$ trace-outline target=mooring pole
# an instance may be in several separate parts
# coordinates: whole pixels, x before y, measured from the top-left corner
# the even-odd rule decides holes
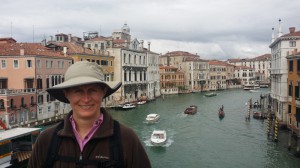
[[[292,146],[291,147],[292,135],[292,131],[289,131],[288,144],[288,148],[287,146],[288,150],[291,150]]]
[[[274,116],[275,118],[274,133],[274,142],[278,142],[278,121],[276,116]]]

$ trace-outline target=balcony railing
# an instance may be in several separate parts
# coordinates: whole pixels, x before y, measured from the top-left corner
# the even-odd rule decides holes
[[[0,89],[0,95],[14,95],[28,93],[35,93],[36,91],[36,89],[34,88],[27,88],[25,89]]]

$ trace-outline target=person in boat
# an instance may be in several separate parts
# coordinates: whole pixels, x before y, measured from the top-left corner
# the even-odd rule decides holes
[[[69,103],[72,109],[63,121],[53,126],[48,128],[40,134],[34,146],[31,157],[28,163],[28,168],[55,167],[94,167],[145,168],[150,168],[151,164],[143,146],[136,134],[133,130],[119,123],[101,106],[103,99],[111,95],[121,87],[121,82],[113,84],[105,82],[102,68],[96,62],[80,61],[70,66],[65,73],[65,81],[48,89],[47,92],[56,99],[65,103]]]

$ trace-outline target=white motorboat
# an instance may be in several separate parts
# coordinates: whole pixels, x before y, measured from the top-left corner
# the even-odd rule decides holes
[[[140,105],[145,104],[147,102],[145,101],[138,101],[137,104]]]
[[[124,110],[128,109],[132,109],[136,107],[135,105],[130,103],[127,103],[123,105],[122,108],[122,109],[126,109]]]
[[[154,130],[151,135],[151,143],[155,146],[161,146],[165,144],[167,140],[167,138],[166,131],[164,130]]]
[[[155,113],[151,114],[148,114],[146,118],[146,121],[149,123],[153,123],[157,121],[158,121],[158,120],[160,116],[159,114],[153,114]]]

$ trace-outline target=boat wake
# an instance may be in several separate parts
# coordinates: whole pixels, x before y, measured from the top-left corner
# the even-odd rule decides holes
[[[175,141],[172,139],[170,138],[172,137],[168,138],[165,144],[160,146],[154,145],[151,143],[150,138],[144,141],[145,145],[149,147],[168,147]]]
[[[159,146],[155,145],[154,146],[151,142],[151,136],[149,136],[145,137],[145,138],[144,142],[147,147],[169,147],[174,141],[174,135],[175,135],[174,131],[170,130],[167,130],[167,140],[165,144]]]

